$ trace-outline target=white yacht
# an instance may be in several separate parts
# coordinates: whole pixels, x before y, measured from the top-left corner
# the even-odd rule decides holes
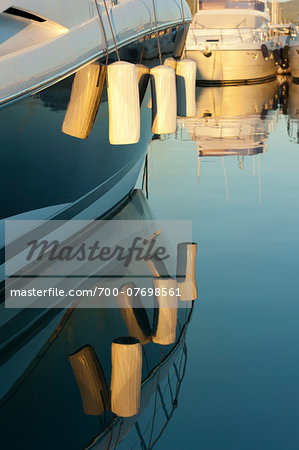
[[[148,106],[151,94],[149,85],[148,66],[157,65],[157,59],[145,60],[146,48],[152,58],[157,56],[157,33],[161,50],[179,52],[184,43],[184,27],[193,19],[187,4],[184,0],[180,4],[174,0],[117,0],[16,0],[0,0],[0,125],[1,135],[0,154],[1,178],[0,201],[0,294],[4,289],[4,220],[11,218],[18,220],[47,220],[94,219],[102,217],[124,199],[134,187],[143,164],[152,133],[151,127],[152,111]],[[139,143],[122,145],[111,145],[109,141],[109,120],[105,70],[106,63],[117,61],[117,53],[122,60],[138,64],[141,127]],[[2,301],[0,297],[0,327]]]
[[[266,0],[232,0],[226,1],[220,0],[201,0],[198,5],[198,10],[194,17],[187,36],[186,48],[187,58],[197,61],[197,80],[203,84],[207,83],[220,84],[240,82],[244,83],[266,81],[274,78],[276,71],[276,67],[279,63],[279,48],[271,38],[271,32],[269,26],[270,17]]]
[[[152,112],[149,107],[150,93],[148,66],[157,65],[157,59],[145,61],[146,49],[152,58],[157,57],[157,34],[161,50],[182,52],[184,41],[184,27],[193,19],[185,1],[165,0],[112,0],[0,0],[0,122],[1,138],[0,151],[1,179],[0,202],[0,369],[8,370],[8,360],[12,361],[13,355],[22,355],[14,367],[16,375],[3,375],[7,382],[0,397],[27,367],[50,337],[58,328],[65,313],[64,309],[51,309],[5,308],[5,262],[4,227],[5,219],[23,220],[22,236],[29,236],[32,231],[31,219],[37,221],[105,218],[115,208],[123,204],[133,189],[143,164],[152,134],[151,128]],[[139,65],[138,69],[141,127],[140,140],[137,144],[111,145],[109,141],[109,119],[105,71],[106,63],[117,61],[117,55],[122,60]]]
[[[106,87],[102,69],[109,53],[109,63],[117,60],[117,53],[121,60],[151,66],[158,62],[144,61],[145,54],[150,52],[152,58],[159,55],[152,50],[157,48],[156,31],[160,36],[161,51],[166,40],[166,51],[174,50],[183,34],[180,29],[193,19],[186,2],[179,3],[174,0],[116,0],[0,0],[0,119],[1,141],[0,164],[2,168],[0,202],[0,219],[11,217],[41,219],[58,216],[62,219],[80,218],[89,219],[99,217],[125,197],[134,186],[143,163],[147,145],[151,137],[151,111],[147,106],[151,90],[147,89],[148,77],[140,77],[141,98],[148,97],[141,105],[141,138],[138,144],[118,146],[110,145],[108,137],[108,108]]]

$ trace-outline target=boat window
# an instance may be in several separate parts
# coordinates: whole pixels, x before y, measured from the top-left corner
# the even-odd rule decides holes
[[[40,17],[26,11],[11,7],[2,12],[4,13],[20,17],[35,21],[40,22],[46,22],[46,20]]]
[[[263,1],[255,0],[228,0],[229,1],[221,0],[199,0],[199,9],[202,10],[226,9],[248,9],[257,10],[263,12],[265,11],[265,4]]]
[[[192,28],[206,29],[213,29],[217,28],[226,29],[238,29],[251,28],[264,28],[268,26],[266,19],[263,17],[251,15],[245,15],[244,13],[228,15],[217,15],[213,12],[214,13],[208,13],[196,15],[192,24]]]

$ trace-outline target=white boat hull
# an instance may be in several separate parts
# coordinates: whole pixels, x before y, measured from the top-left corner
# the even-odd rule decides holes
[[[203,51],[191,50],[187,51],[186,57],[196,61],[197,65],[197,81],[202,82],[217,83],[222,84],[228,82],[245,82],[266,81],[274,78],[276,73],[276,68],[273,56],[273,52],[269,52],[269,59],[264,59],[261,49],[254,49],[252,50],[219,50],[211,51],[211,56],[205,56]]]

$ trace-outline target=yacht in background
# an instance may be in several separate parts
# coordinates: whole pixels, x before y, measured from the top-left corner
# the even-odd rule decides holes
[[[202,84],[249,83],[267,81],[275,77],[277,65],[279,64],[279,49],[277,44],[272,40],[269,25],[270,17],[267,2],[263,0],[231,0],[227,1],[209,0],[201,0],[199,4],[199,9],[194,17],[188,33],[186,44],[186,55],[197,62],[197,80]]]

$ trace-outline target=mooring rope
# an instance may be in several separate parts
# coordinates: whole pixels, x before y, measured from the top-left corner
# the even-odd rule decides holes
[[[157,19],[156,11],[155,0],[152,0],[153,6],[154,15],[156,28],[156,36],[157,40],[158,48],[160,63],[162,66],[162,59],[160,43],[158,30]]]
[[[106,47],[106,68],[108,65],[108,52],[109,52],[108,48],[108,44],[107,37],[103,22],[99,8],[97,1],[98,0],[95,0],[95,3],[96,7],[100,22],[103,33],[105,43]]]
[[[183,23],[185,26],[185,18],[184,13],[183,0],[181,0],[181,4],[182,16]]]
[[[108,20],[112,36],[115,48],[115,50],[117,55],[118,61],[120,61],[120,57],[116,41],[111,22],[107,6],[106,1],[107,0],[104,0],[104,3]]]
[[[145,44],[145,40],[146,40],[144,37],[143,42],[142,49],[140,57],[139,64],[142,64],[143,56],[144,56]]]
[[[181,55],[180,60],[182,60],[184,56],[186,43],[185,26],[186,24],[184,12],[183,0],[181,0],[182,19],[183,21],[184,30],[184,34],[185,40],[183,50]]]

